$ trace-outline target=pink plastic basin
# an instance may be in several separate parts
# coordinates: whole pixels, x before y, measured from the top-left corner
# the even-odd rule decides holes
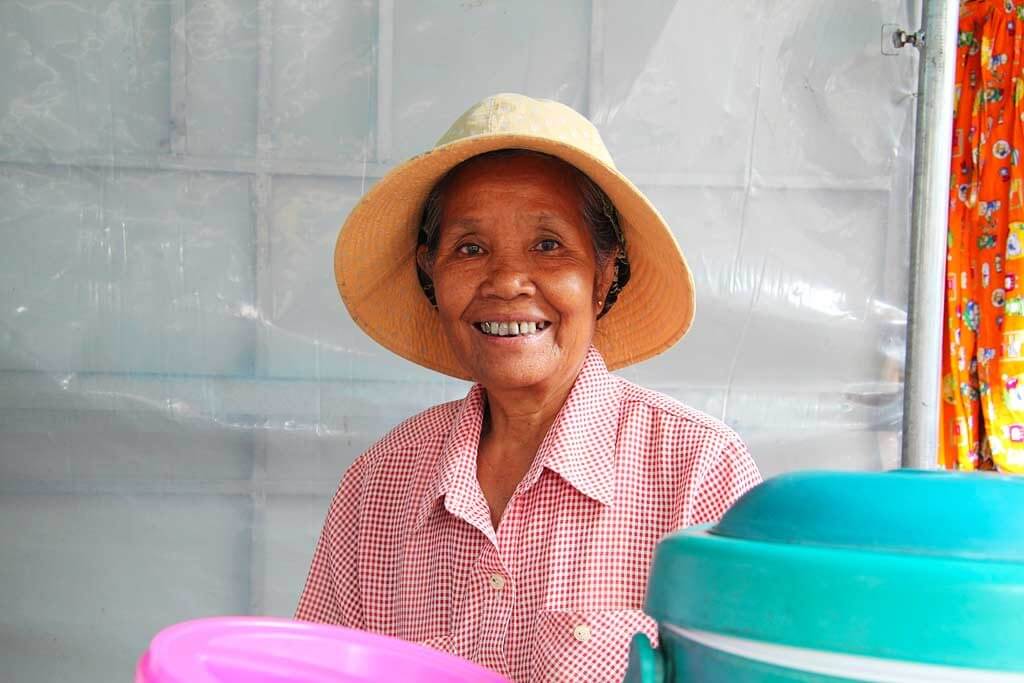
[[[467,661],[430,648],[387,637],[350,629],[282,619],[243,617],[224,617],[185,622],[166,628],[156,636],[138,662],[135,683],[355,683],[409,681],[428,683],[509,683],[506,679],[494,672]]]

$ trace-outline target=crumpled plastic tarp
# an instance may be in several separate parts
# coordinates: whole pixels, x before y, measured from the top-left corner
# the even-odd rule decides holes
[[[393,425],[427,406],[463,396],[468,385],[408,364],[362,335],[344,311],[332,279],[331,257],[338,226],[361,193],[394,164],[427,148],[468,105],[493,92],[511,91],[561,100],[593,118],[621,169],[650,196],[674,229],[697,278],[698,310],[694,329],[675,349],[621,374],[723,419],[744,437],[765,474],[807,467],[877,469],[898,464],[917,54],[913,49],[888,57],[879,49],[882,24],[916,28],[916,8],[901,0],[663,1],[452,0],[448,2],[249,0],[23,0],[0,3],[0,542],[0,653],[12,681],[123,679],[153,633],[172,622],[210,614],[290,614],[330,497],[347,464]]]

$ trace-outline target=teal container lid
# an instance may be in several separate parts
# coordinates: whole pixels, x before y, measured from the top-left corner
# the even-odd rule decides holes
[[[990,670],[1024,671],[1024,478],[964,473],[899,471],[887,473],[808,472],[785,475],[768,481],[744,495],[716,526],[693,527],[665,538],[655,551],[646,609],[654,618],[683,628],[818,650]]]

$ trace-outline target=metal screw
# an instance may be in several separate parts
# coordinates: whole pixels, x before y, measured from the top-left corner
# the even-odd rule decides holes
[[[920,31],[915,33],[907,33],[904,29],[899,29],[892,33],[893,44],[895,48],[902,48],[909,44],[915,47],[922,47],[924,42],[924,32]]]

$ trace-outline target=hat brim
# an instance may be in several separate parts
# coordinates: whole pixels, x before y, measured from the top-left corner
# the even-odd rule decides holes
[[[672,346],[688,331],[693,319],[695,304],[693,276],[671,231],[655,207],[627,178],[604,162],[574,146],[543,137],[495,133],[464,138],[433,149],[398,166],[376,183],[352,210],[339,233],[334,256],[335,275],[340,295],[354,320],[365,333],[392,352],[415,363],[456,378],[473,379],[459,361],[448,342],[437,313],[422,292],[415,272],[416,240],[424,202],[435,184],[451,169],[473,156],[501,149],[526,149],[552,155],[578,168],[603,189],[618,210],[631,268],[631,278],[612,308],[598,321],[593,342],[611,370],[649,359]]]

